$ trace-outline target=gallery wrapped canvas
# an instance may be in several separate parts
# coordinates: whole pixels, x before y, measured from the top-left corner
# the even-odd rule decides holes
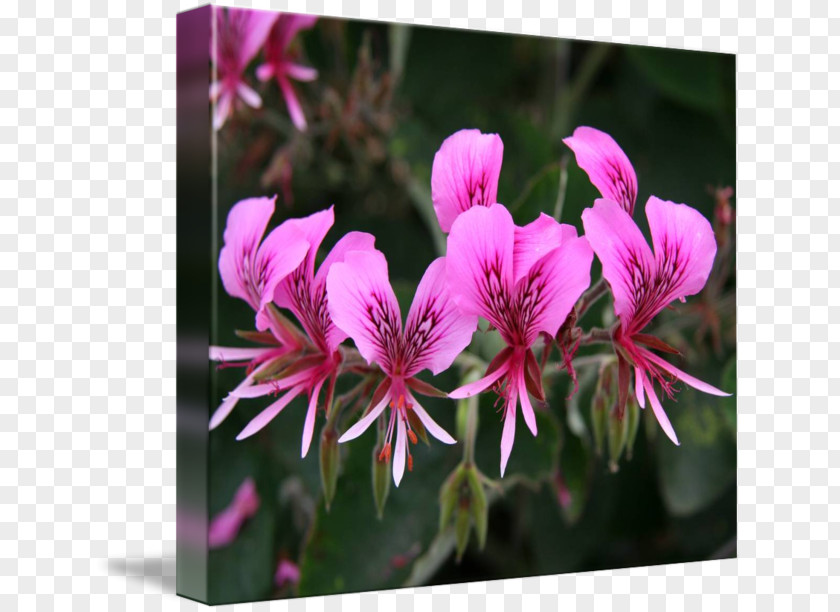
[[[356,21],[208,5],[179,15],[177,28],[178,214],[178,593],[215,604],[723,558],[736,555],[736,429],[734,213],[735,142],[734,56]]]

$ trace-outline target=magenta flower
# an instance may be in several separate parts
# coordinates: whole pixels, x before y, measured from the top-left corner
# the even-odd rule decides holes
[[[312,28],[318,20],[317,16],[300,15],[283,13],[277,19],[268,36],[266,43],[266,62],[257,68],[257,79],[264,81],[275,78],[281,90],[294,125],[303,132],[307,126],[306,120],[298,98],[291,84],[290,79],[307,82],[315,80],[319,74],[316,69],[295,63],[295,58],[289,51],[289,47],[295,35],[301,30]]]
[[[673,398],[673,380],[678,379],[699,390],[714,395],[724,396],[728,394],[687,374],[652,352],[650,348],[675,353],[677,352],[659,339],[641,332],[654,317],[674,300],[698,293],[705,285],[715,257],[716,245],[713,231],[709,223],[699,212],[688,206],[667,201],[651,196],[645,207],[654,247],[652,252],[636,224],[620,204],[609,200],[598,199],[593,207],[584,211],[582,217],[586,236],[602,264],[604,276],[613,291],[615,311],[621,322],[612,336],[619,356],[619,371],[627,363],[635,368],[635,393],[640,406],[644,408],[646,395],[663,430],[676,445],[680,443],[651,384],[656,379],[669,398]],[[629,384],[629,371],[626,378]]]
[[[615,201],[632,216],[637,196],[637,179],[634,169],[626,155],[611,136],[594,128],[583,126],[576,129],[571,137],[565,138],[564,142],[574,151],[578,165],[587,172],[593,185],[600,191],[604,198]]]
[[[478,205],[488,207],[497,203],[497,191],[503,156],[503,143],[498,134],[482,134],[478,129],[465,129],[454,133],[445,140],[436,154],[433,163],[431,183],[433,205],[442,230],[448,234],[455,219],[465,210]]]
[[[500,470],[503,476],[514,442],[517,399],[521,402],[523,418],[532,434],[537,436],[537,426],[529,392],[543,402],[540,370],[531,347],[542,332],[555,335],[579,297],[589,285],[592,252],[585,238],[579,237],[572,226],[562,225],[544,214],[526,227],[516,227],[510,214],[501,204],[488,207],[475,207],[461,214],[453,223],[447,246],[446,267],[450,291],[460,310],[467,315],[483,317],[498,330],[508,346],[492,361],[484,378],[449,393],[452,398],[470,397],[494,385],[504,404]]]
[[[288,585],[293,585],[298,583],[300,579],[300,568],[294,563],[287,559],[282,559],[279,563],[275,573],[274,583],[278,588],[282,588]]]
[[[301,457],[306,456],[312,440],[319,396],[323,386],[327,383],[327,410],[330,403],[341,360],[338,346],[347,336],[330,318],[326,288],[327,274],[333,265],[343,261],[349,251],[362,251],[374,249],[374,236],[360,232],[351,232],[342,237],[315,272],[315,258],[320,245],[334,221],[333,207],[301,219],[290,219],[284,223],[304,235],[309,245],[308,254],[298,267],[276,285],[274,300],[277,305],[292,312],[306,332],[309,344],[307,353],[292,364],[281,377],[261,383],[238,388],[231,394],[239,398],[253,398],[285,391],[284,395],[251,420],[236,438],[242,440],[258,432],[279,414],[297,396],[307,393],[309,401],[302,438]]]
[[[263,45],[270,30],[277,17],[275,13],[257,10],[214,7],[215,26],[215,37],[211,42],[210,54],[217,71],[217,80],[210,85],[210,100],[216,102],[213,119],[213,128],[218,130],[232,113],[237,98],[253,108],[261,107],[261,98],[246,82],[244,76],[245,69]]]
[[[243,523],[257,512],[260,504],[260,499],[257,493],[255,484],[252,478],[248,477],[243,482],[238,489],[230,505],[211,520],[208,533],[208,544],[210,548],[218,548],[230,544],[236,537]]]
[[[436,259],[427,269],[419,284],[403,330],[400,309],[388,277],[387,263],[383,253],[374,251],[348,253],[344,263],[333,265],[327,279],[330,312],[335,323],[353,339],[359,352],[368,363],[377,363],[386,376],[381,397],[375,393],[376,402],[364,416],[341,436],[339,443],[352,440],[364,432],[390,403],[392,409],[386,435],[386,442],[381,459],[389,460],[393,433],[397,434],[393,466],[394,483],[398,486],[403,475],[407,458],[409,471],[414,466],[406,438],[415,444],[417,439],[409,421],[411,410],[433,437],[449,445],[456,441],[433,420],[412,394],[411,389],[421,392],[426,384],[412,378],[424,368],[437,374],[448,368],[456,357],[469,343],[477,324],[477,317],[460,313],[451,299],[447,286],[444,258]]]

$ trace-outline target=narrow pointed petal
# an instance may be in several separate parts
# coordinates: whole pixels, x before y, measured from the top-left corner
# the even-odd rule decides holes
[[[407,396],[412,405],[412,409],[421,421],[428,432],[438,440],[446,444],[453,444],[457,441],[439,425],[438,425],[416,399],[412,394],[408,393]]]
[[[253,108],[260,108],[262,104],[261,96],[249,86],[243,82],[240,82],[237,87],[237,92],[239,96],[245,103]]]
[[[643,373],[639,367],[634,368],[635,372],[635,383],[634,385],[635,395],[639,405],[641,408],[645,408],[645,399],[644,390]]]
[[[249,422],[236,438],[239,442],[253,435],[262,429],[267,425],[296,397],[305,391],[305,388],[302,384],[293,388],[279,399],[266,408]]]
[[[391,398],[390,388],[376,406],[375,406],[365,415],[344,433],[339,439],[339,443],[343,443],[354,439],[361,435],[376,419],[383,411]]]
[[[656,394],[652,384],[649,380],[643,378],[643,383],[645,391],[650,401],[651,407],[662,429],[675,445],[680,445],[675,432]]]
[[[232,394],[243,391],[251,385],[255,377],[267,368],[270,362],[265,362],[244,378],[237,386],[223,401],[213,414],[209,423],[209,430],[211,431],[220,425],[230,414],[237,403],[239,398]]]
[[[605,198],[618,202],[625,211],[632,215],[637,195],[637,179],[632,165],[626,155],[611,136],[599,130],[590,127],[582,126],[575,130],[573,136],[564,139],[564,143],[570,147],[575,154],[578,165],[589,175],[590,180]]]
[[[651,196],[646,205],[646,213],[649,223],[656,261],[660,276],[663,277],[662,296],[663,307],[675,299],[680,299],[697,293],[702,290],[708,278],[715,258],[717,247],[713,230],[708,220],[696,210],[684,204],[678,204]]]
[[[224,362],[230,362],[249,361],[263,356],[277,350],[277,347],[264,348],[242,347],[232,347],[210,346],[209,351],[209,356],[210,360]]]
[[[534,410],[529,397],[525,382],[523,370],[520,370],[517,381],[518,393],[523,416],[527,426],[533,436],[537,437],[537,425]]]
[[[266,82],[275,76],[275,70],[273,65],[269,63],[265,63],[258,66],[256,70],[256,75],[258,80],[262,82]]]
[[[403,355],[405,371],[405,376],[409,377],[426,368],[437,374],[447,369],[453,361],[469,344],[478,322],[477,316],[462,313],[451,298],[446,275],[446,260],[442,257],[433,261],[427,269],[418,286],[406,320],[404,351]]]
[[[267,382],[240,388],[239,386],[231,392],[230,396],[236,397],[241,399],[261,397],[276,392],[284,390],[303,383],[306,387],[319,368],[310,368],[295,373],[278,380],[274,380]]]
[[[305,131],[307,127],[306,119],[296,93],[293,87],[285,75],[278,75],[278,82],[289,112],[290,117],[296,128],[300,131]]]
[[[298,64],[291,63],[287,65],[287,70],[286,72],[289,77],[298,81],[309,82],[316,80],[318,76],[318,72],[317,69],[311,67]]]
[[[503,155],[503,143],[498,134],[482,134],[478,129],[466,129],[454,133],[445,140],[436,154],[433,162],[431,184],[433,205],[442,229],[445,233],[450,231],[453,222],[461,213],[474,206],[490,206],[497,202],[497,190]]]
[[[406,430],[405,423],[401,415],[396,415],[397,423],[397,434],[396,443],[393,460],[393,476],[395,484],[398,487],[403,476],[405,467],[406,457]]]
[[[577,237],[577,231],[573,226],[559,223],[548,215],[542,213],[535,221],[523,227],[516,226],[515,231],[513,258],[514,284],[524,277],[537,261],[566,241]]]
[[[446,272],[449,282],[449,290],[459,309],[465,314],[484,317],[494,326],[504,332],[507,326],[500,313],[510,300],[513,283],[514,222],[506,207],[496,204],[489,207],[474,207],[461,214],[452,225],[447,243]]]
[[[724,397],[731,396],[731,394],[723,391],[688,374],[657,355],[647,350],[640,349],[644,357],[692,387],[707,394]]]
[[[515,437],[515,428],[516,414],[515,407],[516,401],[514,397],[507,405],[506,410],[501,441],[501,450],[500,473],[503,478],[512,449]]]
[[[638,298],[648,292],[655,275],[655,267],[653,255],[640,230],[630,216],[614,201],[600,199],[595,202],[594,206],[583,211],[582,218],[586,239],[603,265],[603,274],[610,286],[614,297],[616,315],[620,317],[625,327],[629,325],[641,304],[637,303]]]
[[[333,323],[353,339],[360,353],[368,363],[377,363],[389,374],[394,363],[402,340],[402,327],[399,305],[388,278],[387,262],[380,251],[352,251],[347,253],[344,262],[333,263],[327,278],[328,307]]]
[[[305,458],[310,447],[313,436],[314,428],[317,412],[318,397],[321,389],[326,379],[323,378],[316,382],[311,392],[302,436],[301,454],[301,458]]]
[[[528,313],[528,318],[525,324],[526,342],[527,346],[534,342],[541,331],[554,337],[582,293],[589,287],[591,279],[590,274],[593,253],[586,239],[581,237],[568,240],[536,262],[515,288],[517,311]]]
[[[449,397],[453,399],[461,399],[473,396],[487,389],[508,372],[509,366],[507,362],[489,374],[474,382],[462,386],[449,393]]]
[[[223,91],[216,100],[213,112],[213,128],[217,131],[221,129],[232,112],[233,104],[233,93],[228,91]]]

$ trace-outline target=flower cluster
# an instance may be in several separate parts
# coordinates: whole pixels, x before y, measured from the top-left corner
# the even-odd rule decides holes
[[[244,9],[214,7],[214,36],[211,42],[210,56],[216,71],[216,79],[211,83],[210,98],[215,104],[213,123],[214,129],[219,130],[232,113],[238,101],[254,108],[261,108],[262,100],[258,93],[249,85],[244,71],[260,50],[264,49],[265,61],[257,67],[256,76],[260,81],[276,80],[287,106],[294,125],[300,130],[305,130],[307,125],[300,103],[290,80],[311,81],[317,79],[317,70],[297,63],[295,55],[290,48],[293,39],[299,31],[312,28],[317,20],[315,16],[300,15]]]
[[[416,376],[425,369],[436,375],[448,369],[470,344],[481,317],[505,344],[479,377],[447,394],[457,400],[492,390],[501,404],[502,418],[500,472],[503,476],[513,447],[518,412],[532,435],[538,436],[536,411],[549,409],[542,377],[551,348],[557,344],[572,374],[565,337],[581,338],[583,331],[575,327],[582,313],[594,255],[601,261],[604,281],[612,292],[617,323],[599,336],[614,347],[619,416],[633,394],[641,407],[649,403],[664,432],[677,444],[677,438],[653,384],[671,398],[676,380],[717,396],[725,393],[681,371],[653,351],[676,353],[668,344],[643,330],[670,303],[698,293],[707,281],[717,248],[711,226],[695,209],[651,196],[645,207],[654,248],[649,247],[632,216],[637,196],[636,174],[627,157],[611,137],[596,129],[580,126],[566,142],[603,197],[582,213],[583,237],[572,227],[544,214],[520,227],[497,197],[504,145],[498,135],[463,129],[445,140],[435,157],[432,172],[432,203],[442,231],[447,234],[446,255],[431,262],[419,283],[405,321],[389,278],[387,260],[368,233],[352,232],[342,236],[317,267],[317,253],[334,221],[333,207],[304,218],[287,220],[263,237],[275,207],[273,198],[252,198],[237,203],[229,213],[218,267],[225,290],[255,310],[255,330],[240,335],[262,345],[250,348],[211,347],[211,359],[247,368],[244,379],[223,401],[211,418],[210,429],[217,427],[243,398],[279,396],[241,430],[238,440],[264,429],[298,395],[309,398],[300,452],[306,457],[319,411],[335,426],[338,412],[352,404],[334,398],[338,377],[362,377],[355,390],[362,413],[337,439],[341,443],[352,441],[379,421],[381,445],[377,460],[390,463],[396,485],[413,466],[411,446],[427,433],[447,445],[457,442],[420,403],[417,396],[448,396]],[[261,77],[295,75],[298,70],[279,55],[267,52],[268,64],[260,70]],[[276,30],[293,27],[279,20],[271,26],[277,50],[285,48],[291,35]]]

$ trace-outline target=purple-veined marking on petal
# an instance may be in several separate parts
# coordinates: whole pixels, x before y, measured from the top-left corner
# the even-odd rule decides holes
[[[209,430],[211,431],[220,425],[229,415],[237,403],[239,398],[232,394],[243,390],[251,385],[255,377],[265,370],[269,366],[271,362],[267,361],[256,368],[241,381],[237,386],[223,401],[213,414],[209,423]]]
[[[431,184],[433,205],[441,227],[445,233],[450,231],[453,222],[461,213],[474,206],[490,206],[496,203],[498,184],[503,155],[503,143],[498,134],[482,134],[478,129],[466,129],[454,133],[445,140],[436,154],[433,163]]]
[[[255,311],[259,308],[259,299],[251,289],[251,268],[267,225],[275,210],[275,198],[260,198],[241,199],[229,211],[224,232],[224,245],[220,252],[218,266],[223,286],[229,295],[246,300]]]
[[[301,454],[301,458],[305,458],[310,447],[313,436],[315,420],[317,413],[317,408],[318,396],[326,378],[321,378],[315,384],[311,391],[304,427],[302,438]]]
[[[495,204],[489,207],[475,207],[461,214],[454,222],[447,242],[446,273],[450,292],[459,309],[466,314],[482,316],[499,329],[503,336],[510,333],[505,325],[513,284],[513,266],[514,224],[509,212],[501,205]]]
[[[262,357],[279,349],[276,347],[263,348],[245,347],[231,347],[209,346],[209,359],[213,361],[229,362],[248,361]]]
[[[681,380],[691,387],[708,394],[719,396],[731,396],[731,394],[723,391],[686,373],[659,356],[645,349],[637,347],[645,359],[647,359]]]
[[[395,484],[398,487],[403,476],[406,459],[406,428],[404,418],[400,413],[396,415],[397,436],[393,459],[393,476]]]
[[[582,217],[586,238],[594,252],[602,263],[604,276],[611,288],[614,298],[616,313],[628,330],[635,326],[635,321],[639,319],[636,314],[640,306],[648,297],[654,276],[655,264],[653,254],[639,229],[628,213],[615,202],[610,200],[598,199],[592,207],[583,211]]]
[[[452,399],[461,399],[473,396],[485,390],[490,387],[497,381],[507,374],[510,367],[510,363],[506,362],[497,369],[474,382],[466,384],[452,391],[447,395]]]
[[[462,313],[451,298],[447,284],[445,258],[441,257],[432,262],[421,279],[407,317],[401,358],[404,369],[403,375],[409,377],[426,368],[437,374],[448,368],[459,353],[467,347],[477,326],[477,316]]]
[[[516,395],[511,393],[506,402],[503,429],[500,446],[501,450],[500,469],[500,474],[503,477],[512,449],[515,437],[516,403]]]
[[[412,408],[428,432],[438,440],[446,444],[455,444],[456,440],[444,430],[441,426],[437,424],[411,393],[407,391],[406,395],[411,404]]]
[[[590,271],[593,253],[585,238],[575,238],[568,240],[536,262],[515,287],[513,304],[509,311],[510,321],[507,326],[516,330],[516,340],[526,346],[531,346],[541,331],[554,337],[581,295],[590,286]]]
[[[386,407],[391,398],[391,391],[390,387],[379,403],[375,406],[365,415],[344,433],[339,439],[339,443],[343,443],[354,439],[361,435],[375,420],[383,411]]]
[[[680,445],[675,432],[656,394],[652,384],[647,378],[643,377],[643,383],[645,391],[650,401],[651,407],[662,429],[675,445]]]
[[[327,276],[328,309],[334,324],[352,338],[359,352],[368,363],[378,363],[387,374],[393,373],[401,351],[402,337],[402,327],[399,306],[388,278],[387,262],[381,251],[351,251],[346,254],[345,261],[333,264]]]
[[[643,375],[641,368],[635,366],[635,386],[634,384],[635,395],[640,407],[645,409],[645,401],[644,390]]]
[[[638,191],[636,175],[632,165],[626,155],[611,136],[597,129],[585,126],[581,126],[576,129],[571,137],[564,139],[564,143],[572,149],[575,154],[578,165],[587,173],[591,181],[604,197],[618,202],[625,211],[632,215]]]
[[[239,441],[243,440],[253,435],[262,429],[267,425],[296,397],[306,390],[305,385],[298,385],[290,390],[279,399],[270,405],[250,421],[242,431],[235,437]]]

